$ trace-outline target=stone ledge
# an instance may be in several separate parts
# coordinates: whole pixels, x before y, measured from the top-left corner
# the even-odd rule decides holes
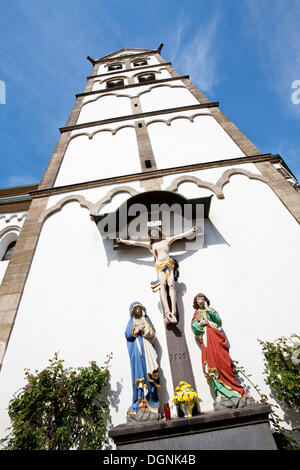
[[[268,416],[271,410],[270,405],[255,404],[244,408],[206,412],[191,418],[175,418],[169,421],[158,421],[134,425],[122,424],[115,427],[109,432],[109,436],[113,439],[117,447],[132,443],[168,438],[168,439],[184,435],[196,434],[213,431],[268,422]]]
[[[117,117],[113,117],[108,119],[88,122],[59,128],[61,133],[92,127],[130,120],[135,121],[138,119],[142,120],[143,118],[164,114],[169,114],[191,110],[196,110],[206,108],[211,108],[219,106],[219,102],[206,102],[193,105],[183,106],[172,108],[166,108],[159,110],[152,111],[121,116]]]

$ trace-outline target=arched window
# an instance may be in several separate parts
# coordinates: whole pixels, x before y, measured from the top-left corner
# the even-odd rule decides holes
[[[147,60],[145,59],[138,59],[140,60],[136,60],[133,62],[133,66],[136,67],[144,66],[148,64]]]
[[[16,244],[16,240],[9,243],[9,244],[2,258],[2,261],[6,261],[10,260],[15,246]]]
[[[0,232],[0,262],[2,261],[6,261],[10,260],[17,240],[19,235],[20,230],[20,226],[10,226],[1,231]]]
[[[106,88],[114,88],[124,86],[124,80],[122,79],[113,79],[115,80],[110,80],[106,82]]]
[[[154,81],[155,81],[155,73],[151,72],[152,73],[142,74],[144,75],[139,75],[138,78],[139,83],[148,83]]]
[[[118,70],[122,69],[122,64],[118,63],[114,63],[116,64],[112,64],[108,66],[108,71],[111,71]]]

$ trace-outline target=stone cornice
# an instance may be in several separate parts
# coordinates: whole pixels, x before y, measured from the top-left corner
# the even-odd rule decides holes
[[[87,77],[87,80],[93,79],[101,77],[108,76],[112,75],[117,74],[128,72],[137,71],[146,69],[151,68],[163,67],[165,65],[171,65],[171,62],[165,62],[167,63],[162,63],[150,65],[150,64],[145,66],[137,67],[130,69],[123,69],[105,73],[97,75],[91,75]]]
[[[6,214],[18,212],[28,211],[31,202],[31,198],[29,194],[32,191],[37,190],[39,184],[35,184],[31,185],[21,186],[16,187],[0,189],[0,214]]]
[[[171,77],[163,79],[150,81],[142,83],[136,83],[127,85],[119,86],[121,87],[108,88],[76,94],[76,98],[81,97],[103,93],[112,92],[116,90],[120,90],[137,87],[145,86],[154,84],[158,84],[170,81],[180,80],[185,79],[189,79],[189,75],[185,75],[183,76]],[[122,74],[122,69],[120,72],[119,70],[119,76],[121,72]],[[126,70],[123,70],[123,72],[126,72]]]
[[[275,157],[268,153],[229,159],[203,163],[197,163],[190,165],[181,166],[138,173],[102,179],[56,187],[47,188],[40,190],[32,191],[30,195],[32,199],[66,193],[73,191],[83,190],[103,186],[117,184],[121,184],[136,181],[141,181],[153,178],[157,178],[176,174],[192,172],[194,171],[208,169],[219,167],[238,165],[252,163],[258,163],[270,161],[273,163],[277,163],[282,160],[279,155]]]
[[[59,129],[61,133],[75,130],[80,129],[101,125],[105,125],[110,123],[131,120],[143,119],[150,116],[165,114],[190,110],[205,108],[218,107],[220,102],[206,102],[201,104],[185,106],[173,108],[167,108],[160,110],[151,111],[143,113],[139,113],[122,116],[103,120],[95,121],[73,125],[74,126],[66,126]]]
[[[125,54],[121,56],[116,56],[112,57],[106,56],[96,60],[93,60],[94,64],[97,64],[102,62],[115,61],[122,60],[131,57],[138,57],[147,55],[152,54],[158,54],[161,52],[157,49],[158,50],[154,50],[148,49],[150,50],[143,50],[145,51],[139,53]],[[122,52],[119,53],[122,54]]]
[[[8,198],[12,197],[28,195],[30,193],[29,192],[33,191],[38,188],[39,184],[31,184],[31,185],[12,187],[4,188],[0,189],[0,199],[3,198]]]
[[[136,443],[148,443],[154,440],[158,440],[171,439],[175,437],[179,438],[185,436],[189,436],[200,433],[218,431],[239,427],[242,429],[247,426],[268,423],[268,417],[272,407],[268,404],[260,404],[256,403],[253,405],[236,409],[226,409],[222,410],[205,412],[191,418],[174,418],[168,421],[153,421],[147,422],[144,426],[123,424],[115,426],[109,431],[109,435],[114,441],[117,447],[127,445],[126,450]],[[143,449],[151,449],[156,447],[154,447],[144,445]],[[202,448],[200,447],[183,447],[187,449]],[[275,443],[272,449],[276,449]]]

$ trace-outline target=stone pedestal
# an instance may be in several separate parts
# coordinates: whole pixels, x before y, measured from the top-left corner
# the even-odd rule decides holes
[[[278,450],[269,426],[268,417],[270,410],[270,405],[255,404],[244,408],[207,412],[191,418],[178,418],[167,421],[150,422],[138,425],[131,425],[123,424],[117,426],[110,431],[110,437],[114,440],[117,450]]]

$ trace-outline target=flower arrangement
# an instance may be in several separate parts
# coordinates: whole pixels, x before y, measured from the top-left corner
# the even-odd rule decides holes
[[[173,404],[180,408],[184,411],[184,408],[188,408],[188,414],[191,418],[192,414],[192,410],[195,404],[202,401],[200,397],[198,396],[197,392],[192,389],[191,385],[184,381],[181,381],[175,389],[173,400]]]

